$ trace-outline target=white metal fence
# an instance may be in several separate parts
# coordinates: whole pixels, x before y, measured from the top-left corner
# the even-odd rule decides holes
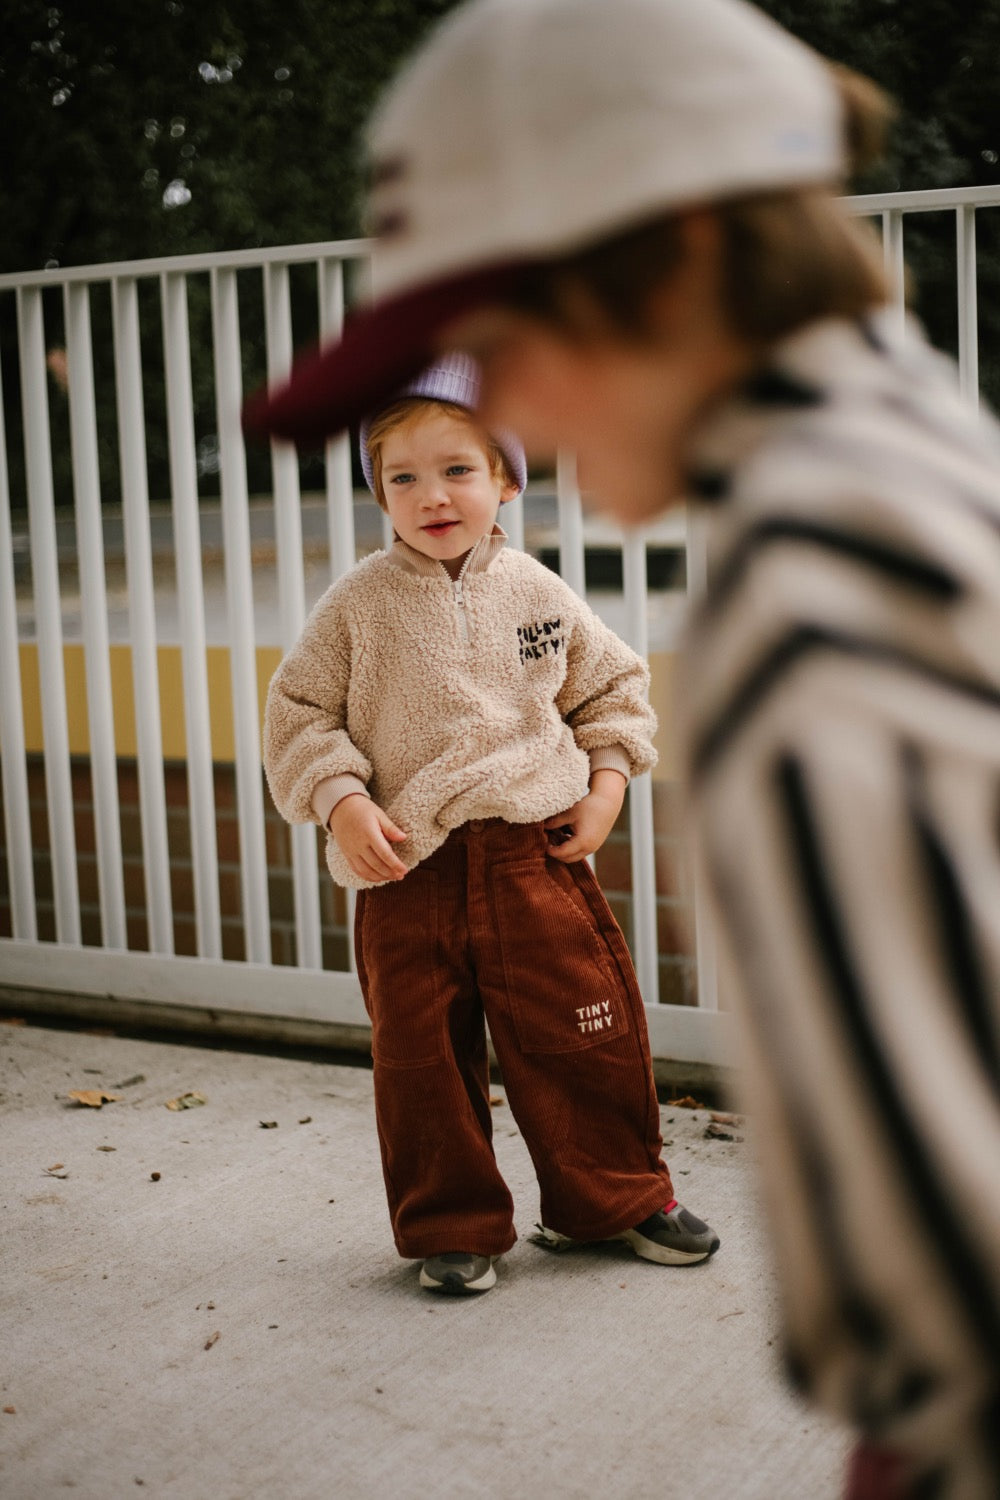
[[[0,425],[0,743],[12,937],[0,941],[0,986],[358,1025],[366,1024],[354,975],[322,971],[320,890],[314,829],[293,830],[294,914],[297,969],[271,964],[268,866],[260,759],[254,577],[247,461],[239,420],[247,353],[240,323],[248,298],[260,308],[267,377],[280,378],[304,336],[334,337],[343,323],[346,275],[359,284],[370,274],[364,241],[0,276],[0,309],[13,298],[22,431],[16,436],[28,513],[56,942],[38,941],[11,523],[10,423]],[[207,279],[219,475],[246,962],[226,962],[222,954],[196,430],[189,314],[191,287]],[[111,293],[107,336],[113,368],[140,803],[148,951],[128,951],[111,675],[102,506],[108,437],[98,427],[92,323],[95,300]],[[197,958],[175,956],[151,545],[147,436],[164,428],[177,585]],[[100,946],[82,944],[66,697],[56,499],[47,365],[54,339],[63,345],[101,924]],[[705,921],[697,914],[699,1006],[659,1005],[652,785],[644,776],[630,788],[633,948],[657,1056],[714,1065],[726,1059],[726,1019],[716,1012],[714,954]],[[852,210],[880,220],[888,265],[902,287],[904,215],[931,210],[951,210],[956,220],[959,367],[963,390],[974,400],[978,389],[975,209],[1000,204],[1000,188],[851,199]],[[292,449],[276,443],[270,452],[280,646],[292,644],[305,616],[299,467]],[[328,444],[325,456],[326,529],[333,577],[354,562],[355,542],[350,453],[343,437]],[[585,526],[569,460],[557,474],[559,568],[571,586],[584,593]],[[646,536],[621,536],[625,634],[637,651],[647,654]],[[697,588],[704,571],[703,549],[695,532],[688,536],[688,577]],[[156,359],[157,412],[150,413],[147,396]],[[309,285],[305,331],[292,323]],[[517,516],[511,542],[523,546],[523,518]],[[151,313],[150,288],[158,288],[158,309]]]

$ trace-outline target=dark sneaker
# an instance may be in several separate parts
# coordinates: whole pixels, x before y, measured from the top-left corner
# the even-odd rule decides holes
[[[719,1248],[720,1238],[709,1226],[678,1204],[674,1204],[668,1211],[660,1210],[639,1224],[609,1238],[628,1243],[639,1257],[662,1264],[692,1264],[708,1258]],[[533,1243],[549,1250],[563,1251],[575,1248],[586,1242],[578,1241],[539,1224],[538,1233],[530,1237]]]
[[[695,1263],[708,1258],[719,1249],[720,1239],[713,1229],[679,1204],[675,1204],[669,1211],[660,1210],[634,1227],[624,1231],[613,1238],[628,1243],[639,1257],[662,1264],[684,1264]]]
[[[493,1264],[493,1257],[475,1255],[470,1252],[459,1251],[443,1253],[429,1258],[422,1265],[419,1277],[419,1286],[448,1295],[468,1295],[489,1290],[496,1283],[496,1274]]]

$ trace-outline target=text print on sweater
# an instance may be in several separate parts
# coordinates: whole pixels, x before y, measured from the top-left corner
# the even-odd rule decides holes
[[[558,618],[518,627],[519,653],[522,663],[529,660],[537,660],[551,652],[555,656],[565,644],[561,631],[562,620]]]
[[[265,767],[275,805],[290,822],[323,821],[313,800],[318,787],[335,777],[368,792],[409,837],[397,850],[410,869],[441,845],[451,830],[472,819],[501,818],[512,823],[537,822],[566,810],[587,793],[591,770],[606,765],[633,776],[653,767],[655,719],[647,701],[648,668],[559,577],[527,555],[507,548],[498,528],[476,545],[463,572],[461,600],[444,568],[400,542],[368,557],[332,586],[316,604],[299,640],[281,664],[269,687],[264,734]],[[327,863],[338,884],[360,887],[369,884],[353,874],[331,836],[327,845]]]

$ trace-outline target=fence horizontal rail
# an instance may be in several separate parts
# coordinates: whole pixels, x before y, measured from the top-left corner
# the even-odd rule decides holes
[[[15,290],[22,287],[47,287],[82,282],[98,284],[126,277],[151,277],[173,273],[193,274],[220,269],[238,270],[259,268],[267,265],[312,263],[328,259],[351,260],[368,258],[371,254],[371,242],[363,238],[304,245],[270,247],[229,252],[209,252],[118,262],[100,263],[77,267],[55,267],[23,272],[0,274],[0,290]]]

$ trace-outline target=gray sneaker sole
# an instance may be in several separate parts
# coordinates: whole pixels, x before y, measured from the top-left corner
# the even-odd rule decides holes
[[[681,1265],[698,1263],[711,1257],[719,1247],[718,1240],[708,1248],[686,1251],[659,1245],[631,1228],[609,1239],[613,1241],[627,1243],[640,1258],[663,1265]],[[531,1242],[543,1248],[558,1252],[580,1248],[589,1242],[577,1241],[539,1224],[536,1228],[538,1232],[530,1237]],[[593,1243],[605,1243],[609,1241],[598,1241]]]
[[[474,1281],[465,1281],[456,1270],[445,1272],[440,1279],[431,1276],[426,1269],[426,1265],[422,1266],[419,1276],[419,1283],[422,1288],[453,1296],[473,1295],[490,1290],[496,1283],[496,1273],[491,1259],[488,1269]]]
[[[681,1265],[698,1263],[711,1257],[719,1247],[718,1241],[706,1248],[687,1251],[664,1246],[640,1234],[634,1229],[629,1229],[614,1237],[615,1240],[628,1243],[638,1257],[651,1262],[667,1265]]]

